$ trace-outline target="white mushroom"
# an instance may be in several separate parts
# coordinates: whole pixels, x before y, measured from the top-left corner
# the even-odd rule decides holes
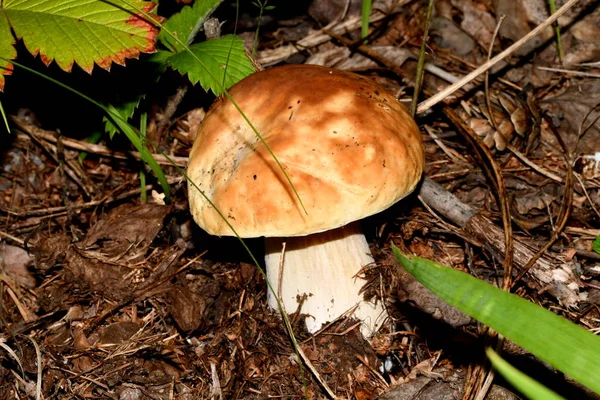
[[[266,236],[266,275],[290,313],[298,308],[298,296],[308,295],[300,310],[308,315],[306,328],[313,332],[356,306],[353,316],[363,322],[362,332],[369,337],[386,317],[382,304],[365,301],[360,291],[365,282],[355,276],[364,266],[373,262],[368,245],[356,221],[386,209],[413,191],[421,177],[424,157],[420,133],[414,121],[398,100],[368,78],[348,72],[310,65],[295,65],[274,68],[253,74],[232,87],[230,93],[280,161],[304,205],[305,213],[287,179],[266,148],[227,98],[220,97],[207,113],[191,151],[188,175],[226,217],[242,238]],[[195,221],[207,232],[214,235],[234,235],[226,223],[197,190],[189,185],[190,208]],[[281,278],[279,273],[282,242],[286,244]],[[275,297],[269,292],[268,300],[271,307],[277,308]]]

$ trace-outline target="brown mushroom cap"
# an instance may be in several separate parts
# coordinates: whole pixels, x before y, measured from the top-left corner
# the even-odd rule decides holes
[[[306,209],[305,214],[287,180],[268,151],[226,96],[217,99],[206,115],[192,149],[187,174],[219,209],[242,237],[302,236],[339,227],[386,209],[413,191],[421,176],[424,162],[424,153],[419,129],[411,116],[399,101],[371,80],[353,73],[312,65],[288,65],[253,74],[233,86],[229,92],[278,158],[294,185]],[[190,209],[195,220],[207,233],[217,235],[233,235],[232,231],[196,188],[189,184]]]

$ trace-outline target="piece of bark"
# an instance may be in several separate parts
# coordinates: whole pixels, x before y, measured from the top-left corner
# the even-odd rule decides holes
[[[499,260],[503,260],[505,251],[504,234],[501,228],[469,206],[463,203],[451,193],[429,178],[425,177],[419,191],[419,195],[425,203],[461,228],[460,235],[473,244],[485,248]],[[547,251],[534,265],[523,278],[526,283],[540,291],[546,291],[556,298],[563,306],[570,307],[577,306],[581,299],[579,292],[580,286],[578,277],[579,264],[574,260],[568,261],[559,254]],[[535,247],[518,238],[514,238],[514,261],[517,272],[538,252]]]

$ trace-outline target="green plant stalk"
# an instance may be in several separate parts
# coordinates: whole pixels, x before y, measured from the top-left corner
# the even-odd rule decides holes
[[[490,348],[486,348],[486,354],[495,369],[515,388],[529,399],[538,400],[564,400],[564,398],[514,367],[506,361]]]
[[[267,0],[263,3],[261,0],[257,0],[257,3],[254,3],[259,5],[259,15],[257,21],[257,27],[255,33],[252,49],[252,53],[251,51],[252,56],[255,56],[257,51],[258,45],[259,36],[259,32],[262,21],[264,9],[268,1],[269,0]],[[239,9],[239,2],[238,4],[238,11]]]
[[[10,126],[9,126],[5,111],[3,107],[1,100],[0,102],[0,114],[2,115],[3,121],[7,131],[9,134],[11,133]]]
[[[166,202],[170,202],[170,187],[166,178],[160,166],[153,157],[149,150],[143,144],[139,133],[124,120],[112,106],[106,106],[61,82],[32,69],[14,61],[5,58],[0,56],[0,59],[6,60],[11,62],[16,66],[45,79],[77,95],[103,110],[113,121],[126,136],[140,154],[142,159],[151,169],[160,183],[164,193]]]
[[[145,166],[141,164],[140,169],[140,202],[143,204],[147,203],[146,177]],[[146,148],[147,128],[147,116],[148,116],[147,112],[143,112],[140,116],[140,126],[139,130],[140,132],[140,136],[142,140],[142,145]]]
[[[225,89],[225,85],[227,74],[227,70],[229,66],[229,63],[233,47],[233,38],[231,41],[231,45],[228,52],[227,59],[225,65],[225,69],[223,75],[223,79],[221,83],[221,87]],[[234,30],[233,34],[235,37],[237,30],[237,23],[239,19],[239,0],[236,0],[236,15],[235,19],[236,23],[234,27]],[[186,51],[190,52],[189,48],[186,48]]]
[[[87,143],[93,144],[97,144],[102,136],[102,132],[98,131],[96,131],[87,139]],[[79,153],[78,160],[81,165],[85,159],[86,159],[88,155],[88,151],[82,151]]]
[[[558,21],[557,21],[553,24],[554,26],[555,34],[556,38],[558,55],[559,61],[562,65],[563,62],[562,51],[562,46],[561,35],[560,26],[558,25]],[[555,0],[548,0],[550,10],[551,14],[555,14],[557,10]]]
[[[276,163],[279,169],[281,170],[290,186],[302,209],[307,215],[308,213],[299,195],[295,186],[292,182],[289,176],[276,156],[257,129],[251,122],[243,111],[226,89],[221,85],[220,89],[225,96],[229,100],[265,147]],[[165,30],[173,39],[183,46],[186,51],[190,54],[209,75],[215,82],[219,82],[209,71],[201,60],[194,53],[190,51],[188,46],[177,37],[167,30]],[[125,0],[122,0],[127,4],[146,17],[146,22],[154,24],[154,25],[163,29],[163,25],[151,18],[151,15],[142,10]]]
[[[434,0],[428,0],[428,6],[426,16],[426,20],[424,30],[421,47],[418,60],[415,82],[414,92],[413,97],[410,108],[410,112],[413,117],[415,116],[418,103],[418,99],[422,84],[424,73],[424,66],[426,53],[426,49],[427,43],[429,36],[429,32],[432,16],[433,10]]]
[[[403,267],[425,286],[449,304],[459,309],[495,330],[502,335],[587,387],[600,394],[600,381],[597,374],[600,369],[600,339],[592,333],[518,296],[511,294],[462,272],[444,266],[431,261],[414,257],[406,257],[392,244],[393,252]]]
[[[362,0],[361,19],[361,38],[364,39],[368,36],[369,24],[369,20],[371,12],[372,6],[372,0]],[[366,39],[363,43],[364,44],[366,43]]]

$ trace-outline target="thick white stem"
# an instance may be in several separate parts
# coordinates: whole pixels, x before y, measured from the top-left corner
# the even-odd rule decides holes
[[[387,316],[381,302],[374,303],[365,301],[360,293],[365,281],[355,276],[364,266],[374,262],[367,242],[358,223],[354,223],[341,228],[303,237],[283,238],[267,238],[265,255],[267,276],[276,293],[280,295],[287,312],[291,313],[297,311],[299,298],[306,294],[307,298],[302,305],[301,313],[309,314],[306,320],[308,331],[314,333],[326,323],[334,320],[356,306],[353,317],[362,321],[361,330],[364,336],[369,337],[376,331]],[[269,291],[268,302],[272,308],[277,309],[276,297]],[[286,243],[283,264],[281,258],[283,241]]]

